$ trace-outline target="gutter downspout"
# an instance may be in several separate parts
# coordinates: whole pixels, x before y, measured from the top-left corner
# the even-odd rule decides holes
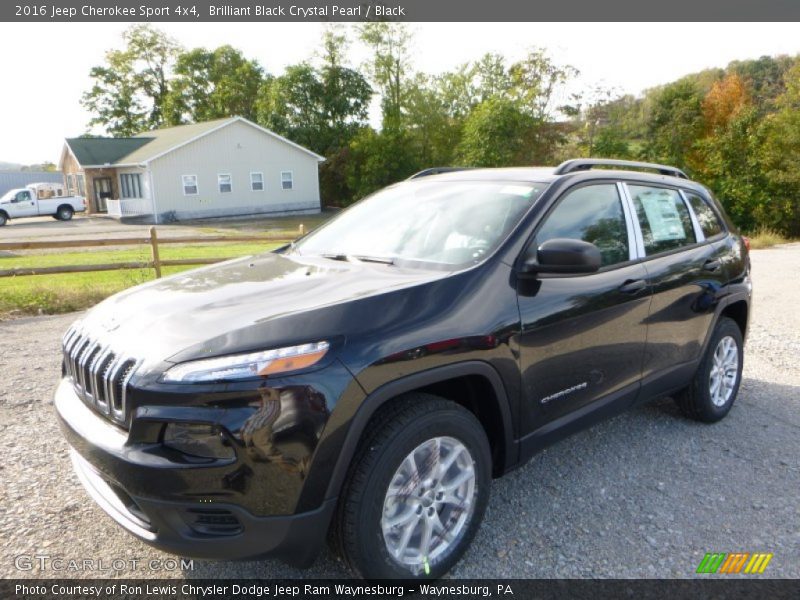
[[[150,191],[151,197],[151,201],[155,225],[160,223],[160,219],[157,207],[156,199],[156,195],[154,186],[153,181],[152,171],[148,162],[141,166],[147,170]]]

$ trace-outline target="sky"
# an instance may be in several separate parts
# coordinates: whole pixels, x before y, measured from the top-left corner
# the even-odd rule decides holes
[[[414,69],[432,74],[453,69],[488,52],[500,52],[511,61],[521,58],[531,46],[545,47],[556,62],[579,68],[580,75],[572,85],[576,91],[599,83],[626,93],[640,94],[643,90],[706,68],[726,66],[730,61],[782,54],[800,54],[800,40],[796,23],[697,23],[420,23],[411,25],[414,36],[412,55]],[[50,161],[57,162],[65,137],[74,137],[85,133],[90,116],[79,104],[80,97],[90,86],[89,69],[102,62],[104,51],[121,46],[120,35],[128,25],[123,23],[0,23],[0,161],[28,164]],[[156,25],[186,48],[230,44],[259,61],[271,74],[280,74],[285,66],[313,57],[321,39],[322,23],[164,23]],[[350,63],[357,66],[368,58],[368,52],[359,42],[350,25],[345,29],[352,40]]]

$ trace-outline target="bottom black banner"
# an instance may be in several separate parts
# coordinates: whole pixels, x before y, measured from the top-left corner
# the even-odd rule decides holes
[[[554,600],[568,598],[598,600],[606,598],[639,600],[667,598],[677,600],[702,598],[708,600],[800,598],[800,580],[744,579],[733,577],[728,579],[610,580],[594,579],[568,580],[443,580],[427,583],[396,581],[367,582],[356,580],[149,580],[91,579],[53,580],[48,579],[0,580],[0,597],[4,600],[81,600],[86,599],[141,600],[242,600],[272,598],[284,600],[322,600],[337,598],[365,599],[410,597],[424,599],[486,598]]]

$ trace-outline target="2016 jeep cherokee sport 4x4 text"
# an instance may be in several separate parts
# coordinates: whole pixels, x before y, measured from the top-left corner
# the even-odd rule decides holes
[[[557,167],[451,171],[399,183],[358,203],[300,241],[271,253],[234,260],[155,281],[114,296],[87,313],[63,338],[63,377],[54,400],[76,471],[91,496],[128,531],[159,548],[191,557],[231,559],[277,556],[297,565],[309,565],[328,536],[354,573],[369,578],[440,577],[457,562],[477,530],[488,501],[490,480],[525,462],[534,452],[576,430],[637,403],[671,393],[687,416],[711,423],[728,413],[739,390],[751,292],[747,245],[706,189],[670,166],[577,159]]]

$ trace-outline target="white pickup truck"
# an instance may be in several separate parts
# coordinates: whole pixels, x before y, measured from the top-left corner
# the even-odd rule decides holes
[[[24,188],[18,188],[10,190],[0,198],[0,226],[5,225],[8,220],[12,218],[28,217],[50,215],[59,220],[66,221],[71,219],[75,212],[85,211],[85,199],[80,196],[63,196],[62,186],[58,184],[41,183],[39,184],[31,184]]]

